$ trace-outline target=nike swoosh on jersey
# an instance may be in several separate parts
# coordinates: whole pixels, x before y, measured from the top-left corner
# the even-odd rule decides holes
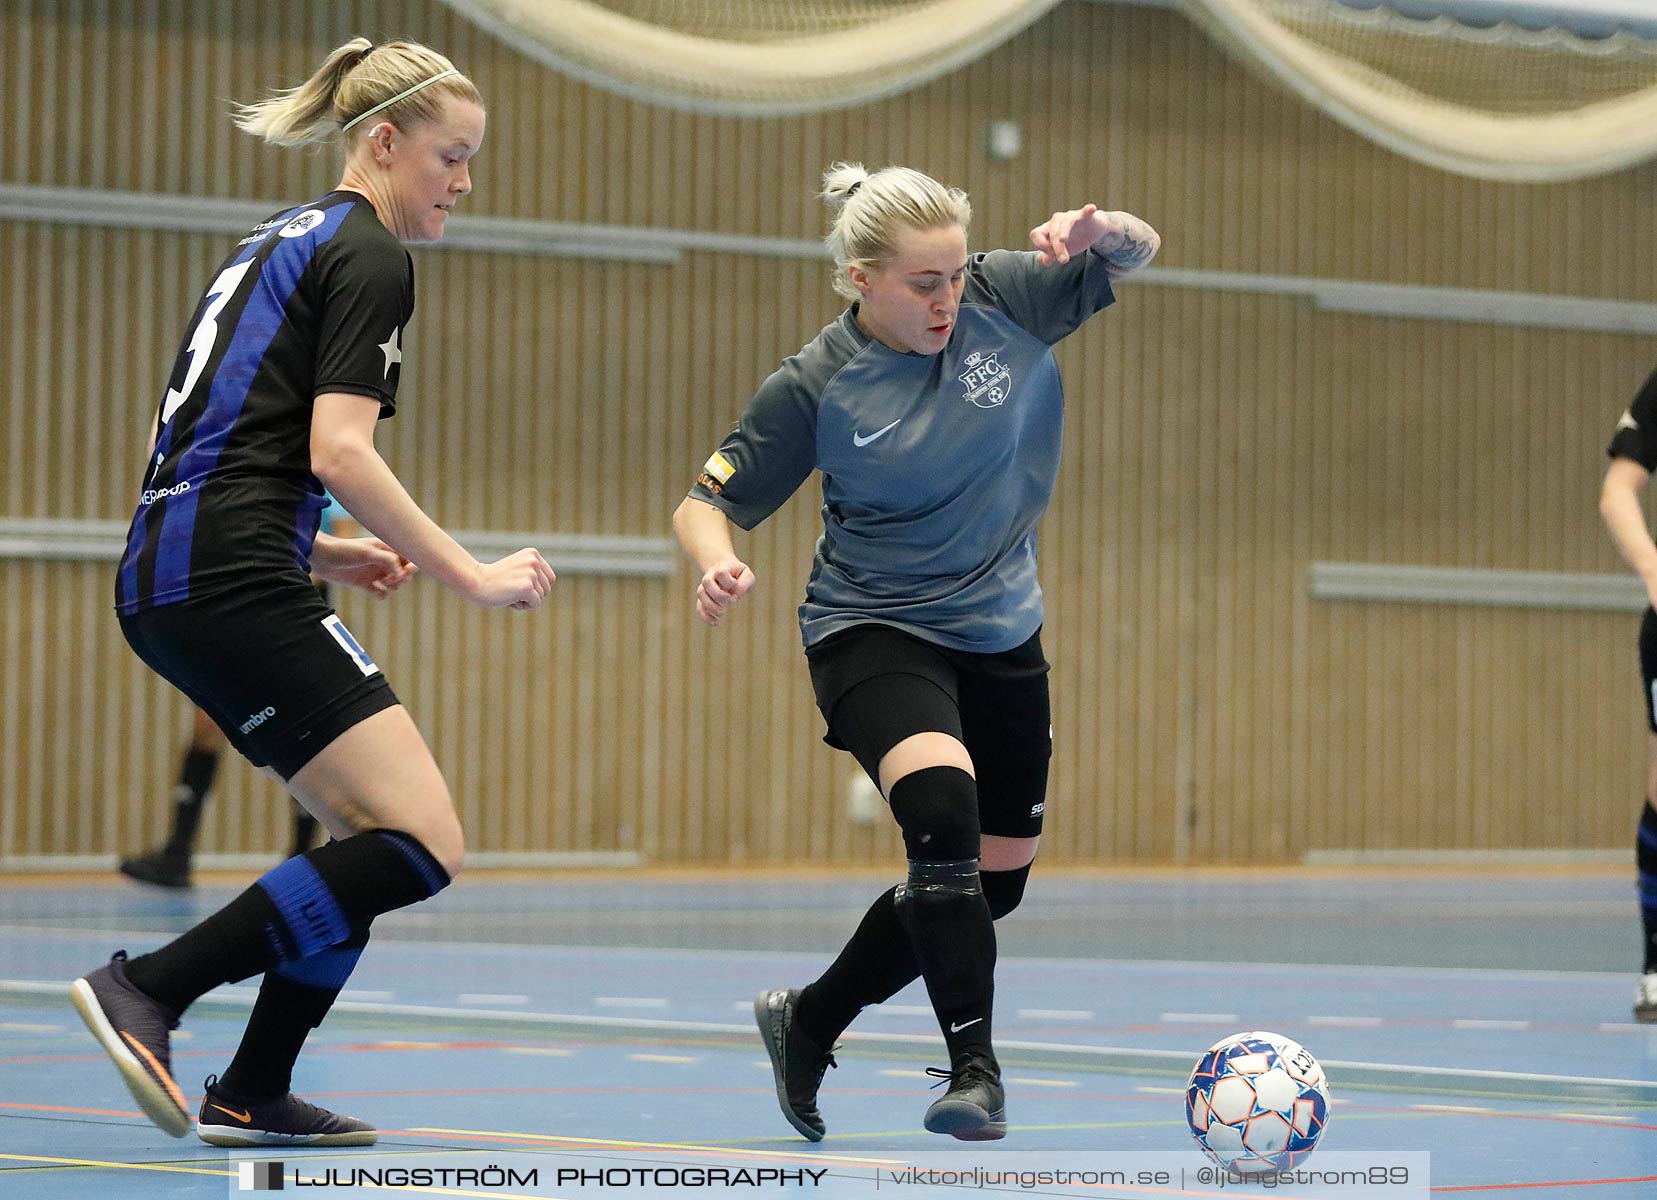
[[[960,1024],[951,1023],[950,1030],[953,1033],[959,1032],[964,1029],[969,1027],[974,1024],[981,1022],[984,1018],[977,1018]]]
[[[858,448],[864,447],[883,436],[901,422],[902,418],[899,418],[878,431],[866,436],[859,434],[854,430],[853,438],[854,446]]]

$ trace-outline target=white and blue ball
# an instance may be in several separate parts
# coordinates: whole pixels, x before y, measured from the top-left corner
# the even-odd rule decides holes
[[[1190,1130],[1201,1148],[1219,1165],[1244,1174],[1266,1174],[1286,1170],[1303,1162],[1311,1153],[1326,1127],[1331,1103],[1326,1078],[1318,1061],[1297,1042],[1272,1032],[1254,1031],[1235,1034],[1213,1045],[1197,1063],[1186,1090],[1186,1113]]]

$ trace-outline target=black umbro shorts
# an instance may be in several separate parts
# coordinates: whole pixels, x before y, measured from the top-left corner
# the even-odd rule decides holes
[[[257,591],[244,590],[152,608],[119,618],[124,636],[142,660],[176,687],[217,723],[238,750],[257,767],[269,766],[287,780],[347,729],[398,701],[384,675],[308,579],[297,571]]]
[[[1031,838],[1041,834],[1052,739],[1047,662],[1042,651],[1039,631],[1017,648],[994,654],[971,653],[938,646],[890,626],[867,623],[833,634],[805,650],[818,705],[828,725],[825,743],[851,753],[878,787],[880,759],[901,741],[920,732],[943,732],[963,742],[972,760],[977,783],[982,833],[1004,837]]]

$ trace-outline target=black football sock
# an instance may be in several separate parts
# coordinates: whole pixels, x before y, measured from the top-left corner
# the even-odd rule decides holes
[[[174,794],[174,809],[170,833],[164,850],[166,854],[187,859],[192,856],[205,799],[214,779],[220,758],[218,751],[204,751],[192,747],[185,755]]]
[[[1644,973],[1657,972],[1657,811],[1648,799],[1642,811],[1637,837],[1637,856],[1638,882],[1644,937]]]
[[[128,981],[178,1014],[211,988],[266,972],[279,963],[297,962],[329,946],[340,944],[379,915],[426,899],[448,884],[448,874],[417,839],[395,830],[376,830],[335,841],[279,864],[225,907],[159,950],[134,958],[125,965]]]
[[[347,981],[367,941],[369,931],[365,928],[344,942],[319,951],[306,958],[272,967],[265,975],[238,1050],[218,1083],[227,1091],[244,1100],[258,1102],[282,1096],[291,1090],[292,1069],[310,1031],[320,1025]]]

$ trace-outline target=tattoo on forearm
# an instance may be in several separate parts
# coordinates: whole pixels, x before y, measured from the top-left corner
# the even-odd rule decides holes
[[[1156,254],[1160,245],[1159,236],[1148,226],[1135,218],[1128,221],[1127,227],[1120,235],[1120,241],[1113,247],[1097,251],[1106,261],[1113,274],[1124,274],[1138,270],[1146,265]]]

